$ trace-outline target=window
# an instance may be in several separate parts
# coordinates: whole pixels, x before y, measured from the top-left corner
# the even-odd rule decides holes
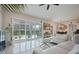
[[[36,30],[35,24],[32,24],[31,27],[32,38],[36,38],[37,37]]]
[[[36,31],[37,37],[40,37],[42,33],[41,34],[42,27],[41,29],[41,25],[36,25]]]
[[[42,29],[40,24],[34,24],[31,26],[32,38],[36,38],[41,36],[41,31]]]
[[[13,35],[16,36],[14,35],[19,35],[19,24],[15,24],[13,25],[14,27]]]
[[[12,34],[13,37],[12,38],[16,40],[19,40],[19,24],[13,24],[13,29],[12,27],[13,33],[12,31],[13,36]]]
[[[26,38],[31,38],[30,26],[31,25],[26,25]]]

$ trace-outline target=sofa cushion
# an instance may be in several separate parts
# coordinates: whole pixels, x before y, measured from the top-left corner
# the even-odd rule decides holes
[[[50,48],[49,48],[45,50],[43,50],[43,54],[65,54],[69,52],[67,50],[57,46],[55,46]]]
[[[61,43],[55,46],[48,48],[44,50],[43,50],[39,48],[35,49],[33,52],[33,53],[38,54],[66,54],[70,52],[73,48],[75,44],[75,43],[72,42],[74,41],[68,41]]]
[[[74,46],[75,45],[73,41],[68,41],[61,43],[58,45],[57,46],[67,50],[70,51],[71,51]]]
[[[73,48],[69,53],[70,54],[79,54],[79,44],[76,44]]]

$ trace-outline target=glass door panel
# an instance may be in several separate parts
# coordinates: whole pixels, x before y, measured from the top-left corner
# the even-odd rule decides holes
[[[42,27],[41,29],[41,25],[37,24],[36,25],[36,33],[37,37],[41,37],[41,33],[42,35],[41,31]]]
[[[20,35],[19,28],[20,30],[19,26],[20,28],[19,24],[13,24],[13,29],[12,27],[13,30],[12,35],[13,33],[13,38],[12,36],[13,40],[19,40],[19,33]]]
[[[20,37],[19,35],[20,40],[25,40],[25,24],[20,24],[20,30],[19,28],[20,35]]]
[[[35,24],[32,24],[31,26],[31,30],[32,38],[37,38],[36,32],[36,28]]]
[[[23,53],[26,49],[26,44],[27,43],[23,42],[21,44],[21,50]]]
[[[30,30],[31,30],[29,25],[26,25],[26,38],[31,38],[31,34]]]

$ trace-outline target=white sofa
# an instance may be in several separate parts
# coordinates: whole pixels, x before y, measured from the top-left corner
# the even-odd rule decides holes
[[[73,41],[68,41],[64,42],[52,47],[44,50],[42,50],[39,48],[38,48],[34,50],[33,49],[33,54],[66,54],[70,52],[73,48],[75,44],[74,45]]]
[[[56,46],[50,48],[44,51],[43,52],[43,53],[48,54],[66,54],[70,52],[73,48],[75,44],[74,45],[73,41],[69,41],[61,43]]]
[[[39,48],[38,48],[34,50],[33,51],[34,54],[79,54],[79,34],[75,34],[77,35],[74,35],[72,41],[71,40],[69,41],[65,41],[67,42],[60,43],[57,45],[47,49],[43,50],[42,50]]]

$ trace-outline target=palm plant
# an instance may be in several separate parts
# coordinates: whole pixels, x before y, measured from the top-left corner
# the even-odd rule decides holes
[[[25,4],[1,4],[1,6],[5,9],[10,12],[14,12],[18,10],[23,9],[28,6]]]

